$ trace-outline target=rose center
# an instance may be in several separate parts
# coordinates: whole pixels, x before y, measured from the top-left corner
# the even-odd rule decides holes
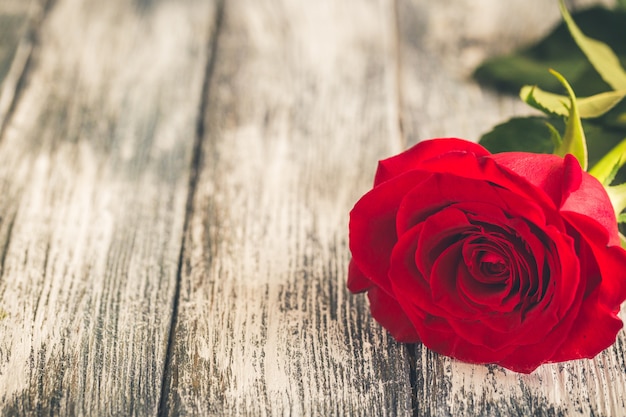
[[[474,251],[471,261],[468,266],[472,272],[473,277],[479,282],[490,285],[497,284],[504,284],[509,278],[510,272],[510,268],[509,264],[502,254],[497,251],[483,249]]]
[[[489,276],[494,276],[501,277],[506,274],[508,269],[506,264],[502,257],[492,253],[485,253],[480,261],[480,269],[483,274]]]

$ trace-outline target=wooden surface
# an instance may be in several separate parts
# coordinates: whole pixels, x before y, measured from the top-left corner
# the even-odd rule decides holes
[[[511,115],[529,112],[518,100],[481,89],[467,77],[479,60],[540,37],[559,19],[556,2],[541,0],[340,0],[106,0],[0,0],[0,415],[61,415],[438,416],[509,415],[626,416],[626,335],[596,359],[542,367],[530,375],[518,375],[495,366],[471,366],[432,353],[423,347],[399,345],[370,317],[366,298],[346,291],[348,213],[356,199],[370,187],[376,162],[419,140],[439,136],[474,138]]]

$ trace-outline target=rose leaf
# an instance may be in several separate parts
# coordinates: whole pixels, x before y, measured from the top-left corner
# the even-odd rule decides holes
[[[626,162],[626,139],[625,139],[612,149],[594,165],[592,169],[588,172],[597,179],[604,185],[609,186],[614,179],[618,171]]]
[[[548,123],[555,127],[557,131],[564,129],[564,123],[562,118],[549,118],[532,116],[530,117],[517,117],[496,126],[489,132],[485,133],[478,142],[493,153],[520,151],[536,153],[551,153],[554,148],[553,146],[551,130],[545,125]]]
[[[536,84],[543,90],[559,93],[563,91],[559,82],[547,72],[550,67],[562,73],[579,96],[589,96],[612,89],[598,74],[571,36],[565,23],[561,22],[544,38],[535,44],[507,55],[490,58],[478,67],[473,74],[474,78],[482,84],[515,94],[519,93],[521,87],[527,84]],[[601,6],[591,8],[573,13],[572,17],[582,32],[589,37],[607,44],[615,53],[622,64],[626,63],[626,42],[623,41],[626,24],[626,9],[619,8],[611,10]]]
[[[618,57],[608,45],[602,42],[587,36],[583,33],[577,25],[567,9],[563,0],[559,0],[559,7],[564,20],[572,36],[578,45],[595,69],[600,75],[604,81],[608,84],[615,90],[619,90],[626,89],[626,73],[621,65]]]
[[[620,215],[623,210],[626,209],[626,183],[618,185],[612,186],[606,186],[604,187],[614,208],[615,214],[619,222]]]
[[[494,127],[480,138],[479,143],[493,153],[506,152],[514,152],[551,153],[554,148],[551,131],[547,124],[551,124],[557,131],[564,131],[565,125],[562,117],[527,116],[529,117],[515,117]],[[589,162],[590,166],[594,166],[600,159],[614,148],[625,136],[624,130],[611,128],[596,122],[599,119],[590,119],[582,121],[588,142]],[[626,181],[626,168],[618,173],[616,180],[620,183]]]
[[[567,104],[568,97],[543,90],[536,86],[530,86],[526,85],[520,91],[520,98],[531,106],[549,115],[568,116]],[[579,113],[581,118],[596,118],[605,114],[621,102],[626,95],[626,90],[611,91],[577,99]]]

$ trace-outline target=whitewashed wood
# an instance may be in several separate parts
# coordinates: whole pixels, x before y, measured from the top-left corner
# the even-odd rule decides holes
[[[391,1],[351,1],[231,0],[225,3],[225,12],[209,94],[201,166],[190,225],[185,238],[182,279],[165,411],[170,415],[331,416],[336,415],[411,416],[411,390],[406,348],[394,342],[371,318],[364,295],[351,296],[345,288],[348,261],[347,236],[348,213],[357,198],[371,186],[377,160],[399,150],[395,85],[394,15]]]
[[[27,31],[28,27],[29,5],[34,2],[19,0],[5,0],[0,5],[0,84],[9,71],[19,43]]]
[[[0,323],[0,415],[155,415],[158,407],[174,299],[188,187],[204,75],[215,16],[213,3],[199,0],[145,1],[56,0],[42,23],[21,92],[0,139],[0,307],[5,313]]]
[[[545,34],[551,26],[559,21],[557,3],[543,0],[484,0],[473,2],[451,0],[435,2],[426,0],[399,0],[399,11],[401,56],[402,121],[409,144],[432,137],[455,136],[475,140],[495,125],[515,115],[533,114],[517,97],[504,96],[482,89],[469,78],[473,68],[487,56],[510,51]],[[416,414],[430,416],[508,416],[512,415],[529,416],[621,416],[626,415],[626,336],[622,330],[616,344],[592,361],[584,360],[569,363],[542,366],[531,375],[519,375],[496,366],[472,366],[434,354],[421,346],[415,347],[413,372]],[[577,1],[577,8],[597,2]]]
[[[36,40],[36,31],[41,22],[48,4],[48,0],[3,0],[0,4],[0,136],[3,129],[4,123],[17,97],[18,87],[24,73]]]
[[[625,336],[596,360],[544,367],[527,377],[493,367],[464,365],[423,349],[396,344],[370,317],[365,297],[350,295],[345,289],[348,211],[359,196],[370,187],[376,160],[400,151],[403,146],[428,137],[456,135],[474,139],[495,124],[527,109],[516,100],[482,90],[467,78],[473,66],[485,57],[539,37],[559,17],[555,7],[542,0],[438,0],[345,0],[227,0],[216,59],[206,72],[217,14],[214,3],[202,0],[138,1],[55,0],[49,10],[45,1],[0,0],[0,16],[13,13],[27,23],[10,42],[24,44],[23,53],[12,54],[9,74],[0,85],[0,146],[0,415],[156,415],[180,415],[625,415]],[[183,236],[185,245],[177,300],[177,270]],[[204,134],[200,155],[192,155],[196,133]],[[168,352],[171,312],[178,313]],[[205,93],[207,115],[196,126]],[[185,200],[193,196],[185,233]],[[199,174],[188,179],[196,166],[195,156],[200,156]]]

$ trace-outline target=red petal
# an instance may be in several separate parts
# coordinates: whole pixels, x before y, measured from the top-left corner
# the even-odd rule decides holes
[[[368,296],[370,303],[370,308],[372,315],[382,326],[388,330],[397,341],[404,343],[415,343],[421,341],[413,325],[396,300],[378,287],[373,287],[368,291]]]
[[[360,293],[365,291],[372,287],[373,287],[373,283],[364,275],[352,259],[349,264],[347,286],[350,291],[354,293]]]
[[[519,152],[504,152],[506,153],[494,154],[491,158],[501,166],[510,170],[546,193],[558,208],[560,206],[563,198],[564,184],[564,159],[556,155],[538,154]],[[580,165],[577,170],[580,171]]]
[[[474,160],[464,161],[460,158],[455,158],[449,163],[450,167],[462,167],[467,170],[458,176],[450,173],[435,173],[408,192],[403,200],[397,215],[396,232],[400,234],[445,207],[455,203],[463,203],[468,212],[472,212],[472,207],[467,204],[485,203],[475,209],[481,211],[490,210],[490,214],[500,213],[503,217],[502,211],[511,217],[522,217],[541,228],[546,226],[546,212],[555,223],[556,210],[549,207],[543,207],[524,193],[520,194],[493,185],[492,181],[498,181],[498,176],[505,182],[509,181],[499,172],[479,172],[487,164],[482,167]],[[478,179],[464,177],[470,175],[485,177]],[[491,181],[486,177],[495,174]],[[511,188],[515,188],[515,184],[510,183]]]
[[[381,161],[380,160],[374,183],[375,186],[408,171],[420,169],[422,162],[434,158],[439,158],[450,152],[465,153],[470,153],[476,156],[482,156],[489,155],[489,152],[483,147],[475,143],[466,140],[454,138],[442,138],[422,141],[407,150],[397,155]]]
[[[530,373],[539,366],[545,363],[561,361],[555,358],[558,352],[562,347],[569,334],[573,331],[575,323],[575,314],[570,314],[563,319],[540,343],[517,346],[516,350],[511,354],[497,363],[502,366],[517,372]]]
[[[390,285],[387,276],[391,254],[397,239],[395,228],[396,214],[401,201],[409,190],[430,174],[417,171],[413,171],[381,184],[363,196],[356,204],[350,213],[349,236],[349,244],[354,262],[366,277],[389,293],[391,293]]]
[[[601,227],[593,220],[584,215],[573,213],[564,213],[564,215],[578,231],[592,252],[595,259],[600,270],[600,286],[595,290],[599,292],[599,301],[606,306],[609,311],[616,311],[619,307],[626,299],[626,252],[620,246],[606,246],[607,238],[605,229]]]
[[[583,214],[598,221],[609,233],[609,245],[619,245],[619,238],[616,219],[613,209],[607,194],[600,182],[589,174],[582,171],[578,162],[572,155],[566,155],[565,159],[554,155],[536,154],[517,152],[494,154],[491,158],[501,166],[510,170],[545,192],[561,210]]]
[[[582,181],[579,188],[575,191],[571,193],[561,206],[561,212],[568,212],[581,214],[598,223],[606,230],[609,246],[619,246],[620,242],[616,218],[612,204],[603,186],[593,177],[587,173],[583,173]]]
[[[392,252],[391,265],[389,273],[391,283],[395,297],[405,308],[407,304],[419,305],[420,311],[427,312],[434,315],[445,315],[445,311],[432,300],[431,289],[427,281],[428,277],[423,276],[415,261],[416,251],[420,235],[423,225],[420,224],[403,235]]]
[[[496,351],[490,349],[484,346],[475,345],[461,338],[450,326],[446,319],[428,314],[422,310],[417,305],[400,300],[399,301],[403,309],[412,322],[424,345],[435,352],[461,360],[465,362],[474,363],[494,363],[504,358],[513,351],[516,347],[508,347],[504,349]]]
[[[507,207],[507,211],[523,212],[524,208],[516,207],[521,201],[540,207],[548,218],[546,222],[560,225],[561,221],[557,211],[557,206],[551,198],[544,191],[506,167],[500,166],[494,158],[496,155],[478,158],[471,154],[453,153],[448,153],[445,158],[433,158],[424,162],[424,169],[434,173],[441,173],[443,177],[453,180],[460,177],[464,178],[468,181],[474,180],[478,183],[484,183],[484,187],[493,188],[498,193],[502,194],[499,199],[505,204],[494,203],[502,208]],[[509,203],[507,198],[502,192],[516,199],[516,203]],[[474,200],[482,197],[477,193],[476,186],[470,188],[475,191]],[[459,184],[450,188],[456,190],[462,188]]]
[[[434,214],[424,222],[420,224],[422,231],[417,239],[417,247],[414,252],[415,264],[426,279],[430,279],[433,264],[441,253],[446,248],[458,242],[460,235],[476,228],[471,225],[463,212],[454,208],[448,208]]]
[[[578,315],[564,342],[552,358],[552,361],[557,362],[568,360],[584,358],[592,358],[615,342],[617,334],[622,327],[622,322],[615,312],[608,310],[606,306],[599,302],[597,295],[586,299],[581,307]]]

